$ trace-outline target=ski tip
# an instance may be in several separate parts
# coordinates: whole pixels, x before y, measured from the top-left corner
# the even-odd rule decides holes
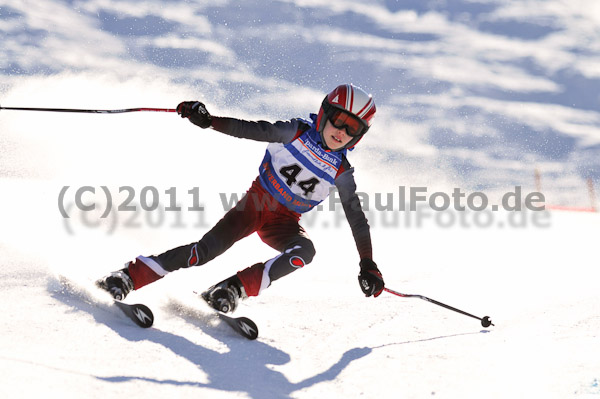
[[[258,336],[258,327],[253,321],[249,319],[244,317],[237,318],[237,326],[241,329],[243,334],[247,339],[251,340],[255,340]]]
[[[250,319],[246,317],[231,317],[224,314],[218,311],[217,313],[220,319],[224,321],[230,326],[239,334],[249,340],[255,340],[258,336],[259,333],[257,325]]]
[[[151,310],[147,306],[143,305],[136,305],[133,311],[135,316],[137,320],[136,323],[144,328],[150,328],[153,324],[154,320],[154,316]]]
[[[126,315],[134,322],[139,326],[143,328],[150,328],[153,324],[154,320],[154,316],[151,310],[147,306],[140,304],[126,304],[115,299],[115,303],[123,312]]]

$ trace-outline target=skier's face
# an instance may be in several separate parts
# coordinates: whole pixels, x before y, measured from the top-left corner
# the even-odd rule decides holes
[[[342,148],[348,144],[352,139],[352,137],[348,135],[345,128],[340,129],[333,126],[329,120],[327,120],[323,131],[323,135],[326,146],[332,150],[336,150]]]

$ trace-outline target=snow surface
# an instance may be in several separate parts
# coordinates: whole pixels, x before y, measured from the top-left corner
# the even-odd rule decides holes
[[[543,192],[567,205],[589,206],[584,180],[590,177],[598,184],[600,58],[597,38],[600,22],[596,1],[375,1],[367,6],[357,1],[288,0],[268,2],[238,1],[4,1],[0,2],[0,105],[5,106],[58,107],[114,109],[142,106],[172,108],[181,100],[202,99],[214,114],[273,120],[314,113],[325,91],[347,79],[372,91],[379,107],[376,123],[351,157],[360,191],[368,195],[375,258],[390,289],[424,295],[481,317],[489,314],[496,326],[484,329],[478,321],[426,302],[384,294],[376,299],[363,297],[357,284],[358,258],[340,208],[313,212],[302,219],[318,250],[314,262],[242,304],[238,313],[252,318],[260,328],[259,340],[247,342],[222,325],[194,294],[242,268],[277,255],[252,235],[206,266],[178,272],[127,297],[154,309],[155,327],[144,331],[125,318],[91,283],[139,254],[148,255],[197,240],[224,214],[222,198],[243,193],[254,179],[266,145],[203,131],[170,113],[90,115],[0,111],[0,294],[2,314],[0,349],[0,397],[142,397],[281,398],[348,397],[535,398],[600,398],[600,297],[598,293],[598,213],[540,212],[404,212],[375,210],[376,193],[397,195],[399,186],[427,186],[430,192],[485,191],[496,204],[498,195],[522,184],[524,193],[533,190],[533,167],[538,166],[544,175]],[[107,204],[122,205],[128,191],[135,191],[134,212],[113,210],[101,218]],[[94,187],[82,195],[83,204],[97,204],[95,211],[80,212],[75,203],[77,189]],[[150,195],[158,193],[159,210],[142,211],[143,194]],[[182,211],[165,211],[172,187]],[[192,211],[194,190],[204,212]]]
[[[363,297],[356,282],[356,256],[343,238],[327,243],[332,230],[323,227],[310,230],[319,253],[315,261],[290,277],[278,281],[262,295],[243,302],[238,313],[252,318],[261,329],[258,341],[245,341],[219,322],[193,294],[244,266],[274,255],[251,236],[208,266],[179,272],[128,296],[128,301],[145,303],[155,311],[155,326],[144,331],[120,314],[102,293],[90,288],[93,279],[114,268],[135,249],[161,248],[159,236],[170,242],[173,229],[102,235],[92,230],[69,236],[57,218],[41,207],[32,210],[16,203],[3,210],[1,290],[3,322],[0,358],[1,392],[3,397],[37,397],[47,394],[64,397],[105,397],[114,395],[140,397],[248,397],[255,398],[362,397],[598,397],[599,393],[600,349],[598,334],[600,326],[597,261],[598,214],[552,213],[550,227],[542,229],[474,229],[425,227],[418,229],[373,229],[376,253],[389,288],[425,295],[480,316],[490,315],[496,326],[484,330],[477,321],[417,299],[405,299],[386,294],[376,299]],[[31,194],[43,191],[43,185],[2,181],[2,189]],[[31,221],[22,237],[5,237],[23,229],[22,218],[26,213]],[[62,275],[79,285],[73,291],[59,283]],[[190,230],[172,242],[189,242],[196,234]]]

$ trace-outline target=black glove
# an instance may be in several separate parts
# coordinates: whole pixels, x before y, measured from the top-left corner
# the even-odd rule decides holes
[[[371,296],[378,297],[382,293],[384,286],[384,282],[381,274],[375,262],[367,258],[365,258],[360,261],[360,268],[361,268],[358,279],[361,289],[367,297]]]
[[[196,101],[184,101],[179,104],[176,109],[177,113],[183,118],[187,118],[194,124],[202,128],[207,128],[211,126],[212,122],[212,118],[210,114],[203,103]]]

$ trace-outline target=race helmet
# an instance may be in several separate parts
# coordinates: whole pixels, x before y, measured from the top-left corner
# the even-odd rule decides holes
[[[327,119],[337,128],[345,128],[348,135],[352,136],[352,140],[344,147],[337,150],[351,149],[356,145],[368,130],[371,125],[373,117],[376,111],[376,107],[371,95],[367,93],[362,89],[351,84],[344,84],[338,86],[325,97],[323,101],[318,114],[316,123],[317,129],[321,135],[322,145],[326,147],[323,132]]]

